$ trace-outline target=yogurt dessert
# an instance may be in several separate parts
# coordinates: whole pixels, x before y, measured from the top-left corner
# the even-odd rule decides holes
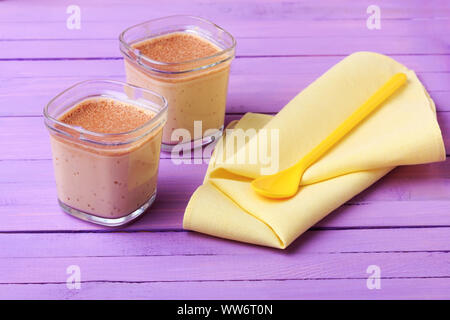
[[[210,22],[199,18],[187,16],[174,16],[145,22],[127,29],[120,36],[120,47],[124,57],[127,82],[159,92],[168,100],[169,106],[167,124],[164,129],[162,138],[163,150],[170,151],[176,143],[189,143],[191,147],[196,147],[213,141],[221,135],[223,128],[230,66],[235,50],[235,40],[229,33]],[[185,134],[181,140],[180,133],[185,133],[190,138],[187,142]]]
[[[167,103],[163,97],[150,91],[114,81],[87,81],[70,88],[51,101],[44,111],[46,124],[50,132],[50,137],[59,203],[65,212],[86,220],[103,225],[114,226],[121,225],[130,221],[142,214],[153,203],[156,193],[159,159],[163,125],[166,120]]]

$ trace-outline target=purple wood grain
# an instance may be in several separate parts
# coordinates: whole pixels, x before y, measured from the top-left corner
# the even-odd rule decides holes
[[[447,44],[450,40],[450,36],[444,35],[441,39],[427,36],[419,37],[385,37],[369,38],[364,36],[360,37],[335,36],[319,38],[315,37],[297,39],[273,37],[262,40],[261,38],[247,38],[237,39],[239,44],[236,51],[238,56],[281,56],[330,55],[347,55],[357,51],[377,51],[388,55],[421,54],[449,54],[450,51]],[[0,60],[38,59],[83,58],[116,58],[120,57],[117,40],[103,40],[57,40],[40,40],[0,41]],[[339,43],[339,46],[329,46],[332,42]]]
[[[167,3],[155,3],[131,1],[127,3],[127,10],[122,10],[122,3],[95,4],[88,1],[76,1],[83,13],[82,28],[76,31],[68,30],[65,25],[67,3],[53,3],[41,6],[31,5],[18,7],[7,3],[0,4],[0,38],[11,39],[41,39],[45,38],[62,39],[71,39],[102,38],[115,39],[117,34],[127,26],[153,18],[180,13],[199,15],[212,20],[227,28],[233,33],[242,37],[278,37],[311,36],[312,32],[315,36],[344,35],[377,36],[376,32],[368,30],[365,25],[367,17],[366,8],[373,3],[367,0],[355,2],[343,1],[338,4],[331,1],[278,3],[271,1],[252,1],[236,1],[218,2],[212,6],[206,1],[179,1]],[[397,3],[392,1],[381,4],[383,21],[382,31],[389,35],[428,35],[445,34],[445,23],[450,11],[448,4],[444,0],[428,2],[425,9],[419,0]]]
[[[444,2],[434,2],[425,9],[417,10],[419,5],[410,3],[401,5],[383,4],[383,26],[381,30],[368,30],[366,25],[368,1],[354,3],[345,8],[344,4],[327,6],[320,4],[291,3],[286,5],[282,3],[246,1],[221,4],[210,6],[202,2],[171,4],[128,4],[126,10],[121,10],[119,4],[99,6],[88,3],[80,3],[83,13],[83,27],[79,30],[68,30],[65,25],[65,6],[59,5],[23,8],[19,9],[14,6],[4,6],[0,17],[3,24],[0,35],[0,58],[5,59],[67,58],[106,57],[118,57],[117,36],[123,29],[137,22],[180,12],[204,16],[222,25],[235,35],[239,43],[237,53],[241,56],[270,55],[341,55],[360,50],[372,50],[392,54],[448,54],[448,36],[446,32],[450,7]],[[329,42],[339,44],[330,46]],[[24,24],[30,27],[24,28]]]
[[[51,155],[48,134],[44,126],[42,117],[0,117],[0,160],[31,159],[51,159]],[[438,115],[438,120],[440,124],[443,135],[444,142],[447,150],[450,150],[450,112],[440,112]],[[242,114],[236,114],[226,116],[226,123],[233,119],[241,118]],[[166,158],[170,157],[170,153],[162,153],[162,158]]]
[[[305,74],[301,75],[273,76],[270,82],[258,75],[237,75],[233,73],[230,80],[227,108],[228,113],[260,112],[265,113],[276,113],[300,91],[317,78],[321,74]],[[100,72],[96,75],[81,77],[64,77],[56,79],[40,78],[0,79],[6,83],[5,88],[0,88],[0,101],[2,105],[14,103],[14,108],[0,108],[0,116],[37,116],[42,114],[42,110],[49,100],[66,88],[80,81],[95,78],[106,78],[115,80],[124,81],[125,77],[117,76],[104,76]],[[450,111],[450,90],[443,88],[449,82],[450,89],[450,73],[435,74],[431,73],[424,74],[418,73],[421,79],[429,89],[430,94],[436,103],[438,111]],[[248,81],[251,85],[245,85]]]
[[[382,19],[382,29],[376,31],[367,29],[366,24],[367,15],[365,8],[355,8],[353,4],[351,9],[356,9],[354,18],[333,16],[318,18],[311,17],[316,11],[294,13],[294,10],[287,11],[283,18],[271,16],[266,19],[262,19],[261,15],[248,16],[244,19],[235,15],[235,13],[209,13],[204,15],[199,12],[195,13],[215,22],[239,38],[260,37],[283,37],[300,38],[314,35],[318,37],[331,36],[360,36],[375,37],[380,34],[394,36],[410,36],[441,35],[445,34],[447,19],[450,9],[443,8],[432,16],[418,16],[407,18],[401,18],[393,17],[394,12],[384,11]],[[52,20],[48,13],[48,8],[40,8],[41,14],[39,23],[35,23],[37,18],[29,16],[35,13],[35,9],[24,11],[28,16],[19,21],[6,21],[10,19],[18,19],[16,14],[5,15],[6,11],[0,12],[0,27],[0,39],[9,40],[52,39],[116,39],[119,33],[128,27],[140,22],[164,16],[134,8],[126,11],[130,16],[112,17],[101,19],[94,17],[88,20],[83,14],[81,29],[77,30],[70,30],[66,28],[66,21],[65,6],[60,6],[56,16]],[[81,4],[81,10],[93,12],[94,9]],[[101,8],[102,14],[105,8]],[[402,7],[402,12],[406,8]]]
[[[292,98],[299,92],[343,57],[337,56],[328,57],[256,58],[236,59],[231,71],[227,111],[233,113],[241,113],[249,111],[258,112],[277,112]],[[0,81],[4,82],[0,90],[0,104],[9,105],[14,100],[14,108],[0,108],[0,116],[41,115],[43,106],[55,95],[76,82],[91,78],[108,78],[124,80],[123,62],[118,60],[70,61],[40,61],[0,62]],[[437,104],[438,111],[450,111],[450,59],[446,56],[406,56],[394,57],[416,71]],[[266,74],[270,74],[270,77],[262,77]]]
[[[382,285],[381,290],[368,290],[365,283],[365,279],[286,280],[238,281],[160,282],[123,283],[107,282],[99,282],[83,283],[80,290],[68,290],[66,284],[28,284],[24,285],[10,284],[0,284],[0,299],[182,299],[237,299],[241,300],[254,299],[299,299],[303,300],[314,299],[374,299],[447,299],[450,295],[450,285],[447,278],[409,278],[407,279],[382,279]]]
[[[243,255],[237,256],[231,255],[184,255],[176,256],[96,257],[26,258],[3,258],[0,267],[0,283],[24,284],[29,283],[65,283],[67,278],[66,270],[69,265],[78,265],[82,272],[82,280],[87,282],[98,281],[139,282],[153,281],[159,282],[174,281],[178,282],[187,281],[236,281],[285,280],[355,279],[361,279],[364,283],[368,276],[366,272],[368,265],[378,265],[382,271],[382,276],[388,278],[439,278],[450,283],[450,270],[447,266],[450,262],[450,252],[406,252],[372,253],[359,253],[329,254],[313,253],[279,254]]]
[[[13,242],[15,246],[2,251],[0,268],[1,298],[21,297],[26,293],[28,298],[46,298],[52,288],[53,298],[185,298],[189,298],[188,292],[173,292],[174,287],[165,287],[169,282],[187,290],[191,288],[199,291],[190,293],[190,297],[212,299],[207,288],[219,286],[225,288],[216,298],[308,298],[354,298],[357,293],[368,297],[419,298],[448,297],[449,271],[445,266],[449,262],[448,249],[448,228],[429,229],[309,231],[285,251],[281,251],[223,240],[192,233],[44,234],[0,234],[0,243]],[[372,264],[380,266],[382,273],[382,290],[376,295],[366,288],[366,267]],[[82,290],[69,290],[65,287],[66,267],[74,264],[80,266],[82,274]],[[322,291],[330,281],[339,281],[343,287],[338,290],[329,292],[324,296]],[[404,292],[389,284],[392,280],[402,281],[403,285],[414,286]],[[121,282],[122,293],[117,288],[106,292],[101,289],[116,282]],[[127,291],[140,283],[141,293]],[[163,288],[163,292],[147,290],[148,288]],[[242,286],[248,287],[248,291],[241,295]],[[304,285],[312,291],[303,292]],[[29,283],[39,283],[39,289]],[[437,278],[443,286],[436,285]],[[198,285],[208,283],[206,288]],[[261,288],[256,284],[265,283]],[[429,288],[424,291],[417,288]],[[410,241],[413,236],[417,241]]]
[[[51,78],[74,78],[78,77],[85,78],[99,76],[104,76],[121,77],[125,75],[121,56],[116,60],[88,60],[84,61],[76,60],[43,60],[31,61],[0,61],[0,77],[5,79],[28,78],[42,79]],[[266,74],[269,70],[271,75],[293,74],[299,76],[310,74],[315,74],[319,75],[344,58],[338,55],[332,55],[330,56],[281,57],[239,57],[232,63],[232,71],[234,76],[250,73],[259,75]],[[450,62],[447,55],[416,55],[408,54],[406,55],[395,55],[394,58],[419,73],[441,73],[450,72]],[[9,91],[14,87],[8,86]]]
[[[78,0],[78,4],[87,8],[87,20],[102,21],[121,18],[131,20],[138,18],[144,18],[150,14],[160,16],[166,14],[173,14],[177,12],[196,11],[202,13],[218,15],[223,13],[228,20],[232,17],[243,19],[252,17],[270,20],[282,18],[291,19],[301,16],[306,20],[349,19],[360,18],[360,14],[371,4],[370,0],[363,0],[356,3],[351,0],[342,0],[338,4],[331,0],[316,2],[302,2],[287,4],[282,4],[269,0],[241,0],[219,1],[212,6],[209,1],[201,0],[195,0],[188,3],[182,0],[174,0],[169,3],[161,2],[149,4],[147,0],[134,0],[127,3],[127,10],[123,10],[123,3],[119,1],[97,1],[93,3],[88,0]],[[24,9],[9,2],[2,3],[2,21],[10,22],[23,20],[38,21],[56,21],[61,20],[61,8],[66,9],[65,4],[56,3],[50,0],[42,1],[38,6],[31,0],[21,1],[27,5],[29,10],[20,10]],[[419,0],[411,0],[407,2],[385,1],[383,6],[389,19],[405,19],[419,17],[435,17],[444,16],[449,11],[448,4],[445,0],[430,0],[427,6],[422,6],[423,2]]]
[[[450,226],[450,219],[450,159],[443,163],[398,168],[376,184],[353,199],[318,224],[315,228],[360,228],[383,227],[434,226]],[[29,231],[110,230],[80,221],[62,213],[56,202],[56,193],[51,160],[24,161],[0,161],[0,214],[3,219],[0,230],[4,232]],[[147,214],[137,222],[124,229],[129,231],[146,230],[181,230],[183,212],[193,191],[201,184],[207,164],[189,166],[187,171],[186,166],[174,165],[170,159],[162,159],[160,166],[157,201]]]
[[[0,298],[106,298],[232,298],[236,299],[263,298],[370,298],[450,298],[450,241],[450,159],[443,163],[399,168],[321,221],[284,251],[254,246],[181,231],[182,214],[192,192],[202,181],[207,165],[175,166],[164,153],[160,170],[157,200],[151,210],[136,223],[122,229],[114,230],[88,224],[63,214],[57,206],[48,138],[43,125],[41,110],[51,97],[75,82],[89,78],[124,79],[123,66],[117,46],[117,34],[126,27],[137,22],[171,14],[188,13],[211,19],[232,32],[238,39],[237,58],[232,68],[227,121],[238,118],[247,111],[275,113],[293,96],[345,55],[357,50],[371,50],[389,54],[417,72],[437,104],[439,120],[448,150],[450,145],[450,53],[448,29],[450,12],[448,1],[431,1],[425,6],[421,0],[381,2],[382,30],[371,31],[366,28],[367,8],[372,1],[281,2],[251,0],[215,2],[200,0],[150,3],[143,0],[124,2],[114,1],[94,2],[86,0],[76,1],[82,11],[82,30],[66,29],[66,3],[44,1],[37,4],[29,0],[20,3],[0,1],[0,126],[0,288]],[[66,267],[77,263],[82,269],[82,290],[68,290],[66,286]],[[367,265],[380,265],[382,273],[382,290],[366,289]]]
[[[308,19],[306,11],[300,16],[279,19],[264,20],[257,16],[248,18],[244,20],[228,14],[222,15],[209,14],[201,16],[215,22],[227,30],[240,40],[246,38],[288,37],[299,41],[312,35],[318,37],[349,36],[376,38],[379,34],[399,37],[404,36],[414,36],[418,37],[444,35],[448,24],[447,18],[449,13],[444,10],[433,17],[418,17],[407,19],[395,18],[389,19],[384,17],[382,21],[382,30],[369,30],[366,26],[366,20],[368,16],[364,9],[359,11],[357,18],[338,18]],[[57,21],[41,21],[37,23],[27,16],[28,21],[5,21],[1,16],[0,25],[0,41],[35,40],[65,40],[69,39],[80,40],[97,39],[116,40],[119,34],[126,28],[137,23],[160,17],[146,12],[131,12],[142,16],[118,20],[97,21],[82,19],[82,29],[76,30],[67,30],[65,22],[66,15],[63,7],[61,7]]]
[[[393,228],[365,230],[361,229],[343,230],[309,230],[284,251],[226,240],[191,232],[125,232],[103,233],[99,232],[75,233],[14,233],[10,234],[0,233],[0,243],[11,243],[15,245],[3,246],[0,252],[0,259],[45,258],[115,257],[158,256],[199,256],[214,255],[231,256],[235,258],[242,256],[261,256],[268,255],[274,258],[281,256],[290,256],[292,260],[305,254],[330,254],[408,252],[450,252],[450,243],[448,239],[450,227],[437,227],[435,228]]]

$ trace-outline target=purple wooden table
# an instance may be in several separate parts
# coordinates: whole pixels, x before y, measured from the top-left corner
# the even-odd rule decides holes
[[[57,204],[49,141],[41,115],[43,107],[51,97],[75,82],[90,78],[124,79],[124,72],[117,39],[119,32],[130,25],[153,18],[175,14],[192,14],[208,18],[229,30],[238,39],[237,56],[232,69],[227,110],[227,120],[239,118],[246,111],[275,113],[299,91],[346,55],[359,50],[371,50],[390,55],[416,71],[437,104],[439,120],[448,151],[450,147],[450,8],[449,1],[333,1],[287,2],[262,0],[192,1],[38,1],[0,1],[0,298],[49,298],[53,299],[128,298],[251,298],[257,299],[300,298],[450,298],[450,162],[399,168],[334,212],[302,236],[284,251],[248,245],[184,231],[181,226],[184,209],[191,194],[202,181],[207,165],[175,166],[166,154],[162,155],[157,201],[147,215],[137,222],[122,229],[108,229],[79,221],[62,213]],[[370,4],[378,4],[381,11],[381,29],[369,30],[365,23],[371,14],[366,12]],[[81,9],[81,29],[69,29],[66,23],[71,14],[65,11],[73,3]],[[81,270],[81,290],[67,287],[67,268],[74,265]],[[376,275],[378,270],[381,277],[378,290],[368,278]]]

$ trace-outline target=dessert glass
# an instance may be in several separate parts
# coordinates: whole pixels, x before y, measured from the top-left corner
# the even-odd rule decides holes
[[[213,23],[198,17],[188,16],[172,16],[145,22],[131,27],[122,32],[119,38],[120,42],[120,49],[124,57],[127,82],[145,88],[160,92],[168,101],[169,106],[167,123],[163,131],[162,144],[162,151],[171,151],[176,144],[186,149],[195,148],[212,142],[222,135],[224,121],[230,65],[235,55],[235,40],[231,34]],[[150,59],[133,46],[139,42],[174,33],[186,33],[198,36],[218,47],[219,51],[212,55],[184,62],[167,63]]]
[[[87,221],[106,226],[118,226],[127,223],[141,215],[155,200],[162,131],[167,115],[167,102],[164,97],[154,92],[116,81],[104,80],[89,80],[74,85],[53,98],[44,109],[45,126],[49,129],[59,204],[66,213]],[[118,133],[100,133],[86,130],[81,127],[69,125],[58,120],[63,115],[84,100],[92,98],[107,98],[135,106],[154,115],[149,121],[131,131]]]

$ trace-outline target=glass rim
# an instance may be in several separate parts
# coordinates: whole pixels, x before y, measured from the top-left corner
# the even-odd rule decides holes
[[[213,22],[203,18],[191,15],[172,15],[145,21],[141,23],[131,26],[122,31],[119,36],[120,50],[127,58],[133,59],[122,49],[124,48],[136,55],[139,59],[154,65],[169,67],[174,67],[192,64],[195,64],[218,57],[231,52],[236,48],[236,41],[232,34],[227,31]],[[152,59],[144,55],[138,50],[132,47],[129,43],[124,40],[125,34],[132,29],[138,27],[154,22],[155,22],[173,18],[188,18],[206,23],[225,33],[231,40],[232,44],[226,48],[212,55],[180,62],[165,62]],[[154,71],[162,73],[175,74],[190,72],[205,69],[219,64],[228,60],[235,56],[231,53],[230,57],[207,65],[192,69],[180,71],[169,71],[151,68]]]
[[[91,79],[78,82],[62,91],[50,100],[43,109],[43,114],[47,128],[55,131],[61,134],[83,141],[101,145],[107,145],[111,146],[128,144],[137,141],[158,127],[154,127],[135,138],[124,141],[116,142],[98,141],[83,137],[82,135],[87,135],[99,138],[118,138],[127,136],[149,127],[160,120],[167,111],[168,107],[167,99],[162,95],[156,92],[127,83],[119,81],[106,79]],[[104,83],[134,88],[150,94],[160,99],[162,103],[160,110],[153,117],[143,124],[131,130],[117,133],[102,133],[89,130],[82,127],[70,125],[59,120],[49,114],[48,109],[59,98],[75,88],[88,84],[94,84],[96,83]],[[61,130],[55,127],[57,125],[67,129],[73,130],[79,133],[81,137],[75,137],[69,133]],[[154,110],[147,108],[141,104],[138,104],[138,106],[154,112]],[[143,98],[146,100],[150,102],[150,100]]]

